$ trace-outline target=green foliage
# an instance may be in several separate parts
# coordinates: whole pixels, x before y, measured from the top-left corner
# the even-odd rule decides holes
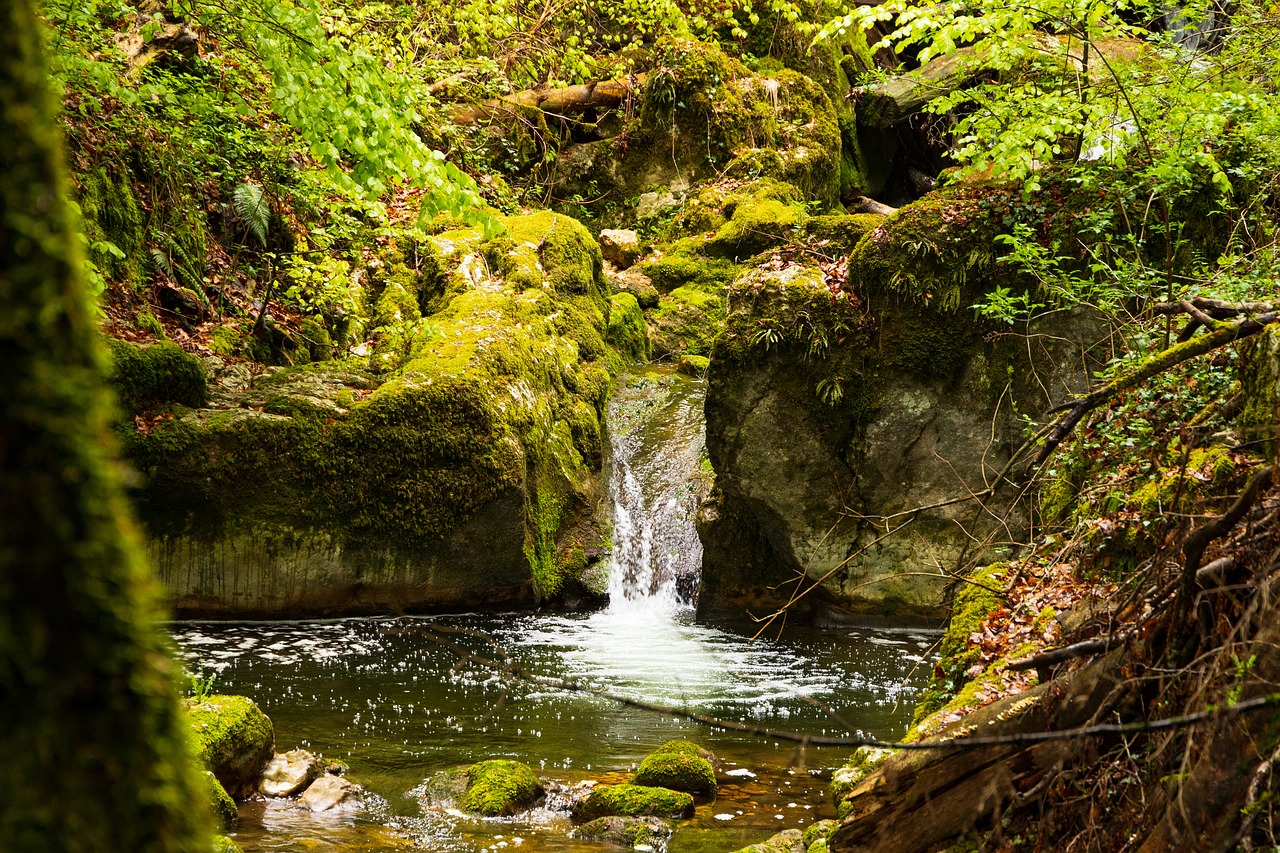
[[[234,208],[237,216],[260,245],[266,245],[270,216],[270,208],[263,189],[260,185],[251,181],[237,185],[233,194]]]

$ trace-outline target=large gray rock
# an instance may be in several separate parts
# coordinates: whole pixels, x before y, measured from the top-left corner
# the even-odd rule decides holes
[[[727,328],[714,347],[708,375],[707,448],[717,476],[715,491],[700,512],[699,529],[705,548],[700,609],[778,606],[782,601],[774,587],[803,575],[821,586],[796,609],[828,608],[918,613],[941,607],[944,582],[938,571],[993,550],[982,539],[1003,524],[992,542],[1006,542],[1025,532],[1026,518],[1017,511],[1003,518],[1010,489],[982,504],[964,498],[987,488],[1024,438],[1024,416],[1036,417],[1084,385],[1091,365],[1083,355],[1105,334],[1096,319],[1083,312],[1061,312],[1015,336],[978,320],[967,307],[980,299],[987,283],[971,269],[966,279],[962,255],[955,265],[920,272],[914,293],[890,272],[892,264],[867,269],[861,294],[873,306],[831,289],[816,266],[770,263],[743,273],[730,289]],[[865,238],[851,260],[850,278],[861,259],[896,247],[883,230],[903,218],[895,215]],[[958,241],[991,239],[982,229],[937,228]],[[908,281],[913,269],[897,268]]]
[[[308,786],[324,773],[324,762],[308,751],[296,749],[283,754],[276,754],[268,764],[263,773],[263,778],[259,788],[262,794],[273,797],[284,797],[293,796]]]

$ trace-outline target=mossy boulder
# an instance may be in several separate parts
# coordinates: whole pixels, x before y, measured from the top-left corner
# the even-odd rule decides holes
[[[541,783],[531,768],[519,762],[507,760],[489,760],[472,765],[467,771],[468,784],[460,800],[461,809],[486,816],[508,816],[532,807],[544,793]]]
[[[205,771],[204,776],[208,789],[209,800],[211,804],[216,823],[222,829],[229,829],[234,825],[238,817],[237,807],[234,801],[212,772]]]
[[[673,832],[670,825],[663,820],[653,817],[632,817],[610,816],[595,819],[578,827],[570,832],[571,837],[629,848],[639,848],[643,845],[653,849],[662,849]]]
[[[144,347],[118,340],[110,340],[111,368],[109,379],[126,411],[132,415],[150,411],[174,404],[194,408],[204,406],[208,399],[208,386],[205,372],[199,360],[173,343],[164,340]]]
[[[648,328],[641,308],[635,296],[629,293],[616,293],[611,298],[611,309],[608,329],[606,337],[609,344],[622,354],[635,361],[647,361],[649,352]]]
[[[676,368],[678,372],[684,375],[695,377],[704,377],[709,367],[709,358],[704,356],[692,355],[682,355],[679,360]]]
[[[589,796],[574,806],[573,815],[576,820],[587,821],[609,816],[649,816],[683,818],[691,817],[694,812],[694,797],[690,794],[659,787],[652,787],[628,784],[595,787]]]
[[[485,816],[508,816],[532,807],[546,793],[535,772],[526,765],[512,760],[488,760],[473,765],[438,772],[426,781],[421,789],[425,802],[437,807],[454,807]]]
[[[149,536],[152,558],[182,614],[332,614],[432,608],[525,606],[554,597],[573,573],[589,568],[573,554],[595,549],[604,534],[594,520],[602,455],[600,422],[615,372],[636,355],[641,343],[637,305],[622,297],[616,322],[597,243],[581,224],[552,212],[506,218],[506,232],[488,239],[477,228],[449,231],[430,238],[420,254],[437,264],[424,287],[443,294],[441,310],[421,317],[422,291],[386,294],[411,283],[382,282],[382,323],[414,331],[358,362],[349,359],[267,371],[250,382],[218,383],[214,402],[143,430],[123,429],[126,452],[146,478],[135,498]]]
[[[726,297],[720,288],[708,288],[698,285],[688,285],[672,290],[648,316],[653,356],[681,356],[685,355],[708,356],[726,315]]]
[[[994,517],[977,504],[952,500],[984,489],[1023,440],[1023,421],[1085,386],[1094,364],[1083,359],[1107,333],[1088,310],[1064,311],[1019,329],[1034,345],[1031,352],[969,309],[991,288],[1031,286],[998,261],[993,237],[1008,227],[1006,197],[989,187],[966,187],[933,194],[879,221],[805,223],[830,239],[847,239],[869,225],[850,256],[847,275],[828,276],[815,264],[757,259],[731,285],[724,331],[715,342],[708,371],[707,446],[717,485],[700,513],[699,528],[705,549],[700,609],[780,604],[767,590],[803,572],[823,584],[802,606],[902,613],[938,611],[944,603],[942,583],[909,574],[916,567],[974,557],[971,538],[991,528]],[[950,500],[946,505],[912,517],[911,534],[883,539],[883,519]],[[1019,510],[1006,519],[1010,530],[1023,529],[1029,518]],[[998,496],[985,510],[1004,510],[1007,496]]]
[[[682,751],[669,751],[661,750],[645,757],[631,781],[635,785],[666,788],[700,795],[713,796],[717,789],[715,772],[710,762],[701,756]]]
[[[838,807],[853,788],[894,753],[892,749],[863,747],[856,750],[845,764],[833,772],[828,788],[828,792],[833,804]],[[806,830],[806,844],[811,844],[813,839],[809,837],[813,826]]]
[[[827,838],[839,825],[837,821],[829,819],[822,819],[805,828],[802,832],[802,841],[807,851],[813,851],[813,845],[820,842],[825,845]]]
[[[216,695],[197,700],[185,700],[186,719],[198,759],[215,777],[228,794],[235,798],[242,799],[252,795],[261,780],[263,770],[273,755],[274,736],[271,721],[249,697]]]

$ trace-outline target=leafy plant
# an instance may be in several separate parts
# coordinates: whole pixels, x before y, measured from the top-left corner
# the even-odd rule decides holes
[[[261,245],[265,247],[270,218],[270,207],[262,186],[252,182],[238,184],[233,193],[233,205],[236,216]]]

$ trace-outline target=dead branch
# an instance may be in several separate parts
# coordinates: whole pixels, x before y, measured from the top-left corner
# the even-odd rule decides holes
[[[460,125],[471,125],[487,120],[508,119],[523,110],[535,109],[554,116],[578,115],[591,110],[615,109],[623,105],[626,99],[643,85],[646,74],[636,74],[626,78],[580,84],[559,88],[531,89],[476,104],[461,106],[454,112],[453,121]]]
[[[1118,393],[1155,376],[1171,367],[1258,333],[1277,320],[1277,313],[1271,312],[1256,317],[1246,317],[1234,323],[1213,321],[1213,331],[1176,344],[1139,363],[1136,367],[1086,395],[1075,400],[1053,407],[1050,412],[1066,411],[1064,415],[1050,425],[1044,444],[1032,465],[1033,470],[1042,465],[1060,444],[1089,412],[1107,402]]]

